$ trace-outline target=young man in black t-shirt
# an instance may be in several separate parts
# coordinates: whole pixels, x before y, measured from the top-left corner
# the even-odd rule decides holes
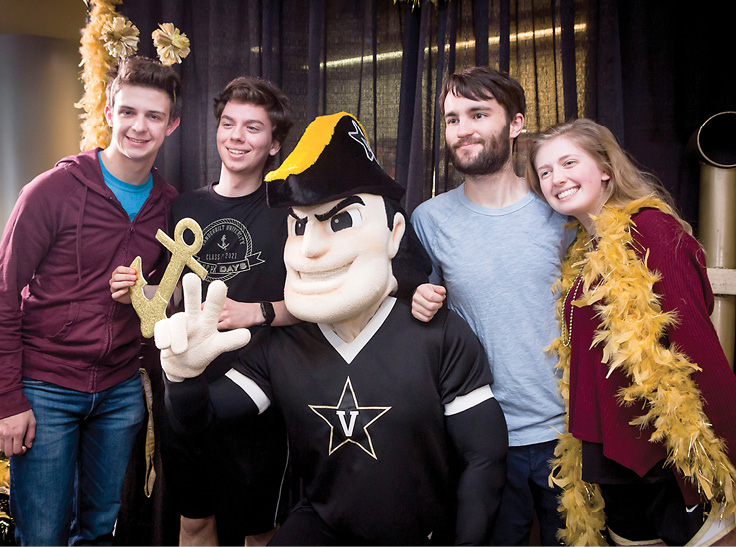
[[[217,146],[222,163],[219,181],[177,197],[172,205],[172,226],[185,217],[196,219],[203,231],[202,247],[196,257],[208,272],[202,289],[218,278],[228,285],[228,296],[217,326],[220,330],[261,325],[286,325],[296,321],[285,308],[283,298],[285,271],[282,257],[286,234],[286,209],[268,209],[263,181],[263,170],[280,148],[292,123],[287,97],[271,83],[259,79],[241,77],[230,82],[215,101],[215,115],[218,121]],[[180,477],[191,476],[192,455],[201,455],[196,461],[207,466],[211,480],[197,481],[201,488],[173,486],[172,490],[182,509],[181,542],[212,543],[216,523],[220,545],[243,544],[246,535],[248,545],[265,544],[279,520],[279,501],[288,458],[286,434],[280,416],[274,410],[254,419],[244,431],[236,430],[229,424],[216,428],[203,438],[187,438],[175,433],[164,439],[162,456],[169,486]],[[227,371],[232,355],[224,354],[208,367],[208,380],[213,381]],[[205,451],[190,452],[192,442]]]
[[[218,329],[292,324],[297,321],[285,308],[283,298],[285,275],[283,252],[286,236],[287,209],[268,209],[263,176],[265,168],[279,150],[293,123],[288,98],[270,82],[258,78],[240,77],[230,82],[213,102],[217,123],[217,147],[222,163],[219,180],[199,189],[179,195],[172,204],[172,227],[183,218],[192,218],[201,226],[203,233],[202,247],[194,258],[208,271],[202,287],[205,292],[212,281],[221,280],[228,285],[228,296],[218,322]],[[288,456],[287,440],[282,420],[274,410],[250,421],[244,433],[232,424],[225,424],[197,437],[178,432],[164,415],[161,438],[162,458],[167,487],[172,501],[181,514],[180,545],[265,545],[284,511],[281,496]],[[207,369],[207,381],[214,381],[228,370],[234,354],[219,356]],[[135,281],[135,275],[126,272],[113,279],[119,283]],[[188,244],[192,234],[186,230],[184,237]]]

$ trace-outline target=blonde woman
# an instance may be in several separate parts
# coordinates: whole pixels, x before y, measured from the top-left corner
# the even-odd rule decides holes
[[[659,181],[634,166],[609,130],[588,119],[581,119],[548,129],[531,146],[526,176],[530,186],[558,212],[578,219],[578,235],[564,260],[557,313],[562,335],[550,346],[558,355],[562,372],[561,391],[567,403],[568,427],[557,448],[551,479],[564,489],[559,503],[567,525],[562,535],[567,544],[598,544],[609,538],[618,544],[710,544],[723,540],[734,527],[736,469],[731,462],[736,445],[736,379],[726,360],[709,317],[714,298],[706,273],[705,256],[687,224],[677,215]]]

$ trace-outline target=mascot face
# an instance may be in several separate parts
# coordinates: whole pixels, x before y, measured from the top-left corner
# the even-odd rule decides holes
[[[392,231],[388,226],[383,197],[371,194],[357,194],[349,197],[314,206],[293,206],[288,223],[289,233],[284,253],[287,276],[285,288],[285,303],[291,313],[302,320],[328,324],[345,320],[381,303],[397,286],[391,270],[391,260],[396,254],[405,229],[405,220],[401,214],[395,214]]]

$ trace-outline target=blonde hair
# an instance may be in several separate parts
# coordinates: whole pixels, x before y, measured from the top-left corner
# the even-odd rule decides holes
[[[537,156],[542,146],[558,137],[564,136],[568,138],[595,160],[599,168],[610,177],[607,187],[605,204],[618,207],[623,207],[636,200],[648,197],[660,198],[667,206],[666,212],[676,218],[687,233],[692,234],[691,226],[682,219],[675,209],[672,197],[657,177],[638,168],[627,154],[619,145],[615,137],[609,129],[589,119],[582,118],[551,127],[540,134],[530,145],[526,170],[526,179],[534,193],[544,198],[535,165]]]

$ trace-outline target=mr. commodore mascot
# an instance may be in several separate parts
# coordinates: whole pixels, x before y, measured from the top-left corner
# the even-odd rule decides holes
[[[155,335],[166,377],[167,406],[181,426],[195,433],[216,421],[260,413],[273,404],[284,414],[294,465],[302,478],[305,494],[270,543],[291,545],[400,544],[487,544],[506,475],[507,430],[503,414],[491,391],[492,377],[481,345],[466,323],[451,311],[443,310],[428,324],[412,318],[410,307],[394,295],[417,286],[411,265],[423,255],[399,202],[404,190],[381,169],[358,121],[346,112],[315,119],[280,168],[266,176],[268,201],[270,207],[290,207],[289,234],[284,253],[286,268],[285,303],[290,313],[305,322],[293,326],[261,329],[251,342],[247,329],[217,332],[217,322],[226,292],[225,284],[213,282],[201,307],[201,282],[191,273],[184,277],[185,311],[155,324]],[[218,354],[247,345],[224,377],[209,388],[201,373]]]

